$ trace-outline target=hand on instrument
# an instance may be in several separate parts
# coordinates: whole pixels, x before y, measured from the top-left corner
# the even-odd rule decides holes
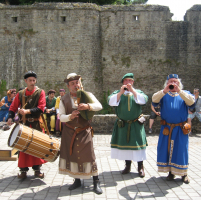
[[[174,92],[178,92],[179,94],[180,90],[179,86],[175,83],[171,83],[167,84],[168,85],[164,88],[163,92],[166,93],[170,91]],[[169,86],[172,85],[173,87],[173,89],[170,89]]]
[[[170,91],[169,86],[173,84],[171,83],[169,84],[167,84],[167,85],[164,89],[163,91],[165,94],[169,92]]]
[[[78,110],[89,110],[90,109],[88,104],[82,103],[81,102],[78,106]]]
[[[22,115],[30,114],[28,109],[21,109],[17,112]]]
[[[72,121],[74,118],[80,117],[79,116],[80,112],[78,110],[74,110],[71,115],[70,117]]]
[[[174,92],[175,92],[179,93],[180,91],[180,89],[178,85],[174,83],[172,84],[174,87]]]
[[[120,92],[118,93],[122,94],[126,91],[124,90],[129,90],[127,89],[127,85],[122,85],[120,89]]]

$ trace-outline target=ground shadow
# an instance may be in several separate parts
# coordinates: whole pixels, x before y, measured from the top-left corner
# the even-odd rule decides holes
[[[10,176],[12,177],[7,177],[0,180],[0,183],[7,184],[9,185],[3,190],[0,192],[8,192],[20,190],[25,189],[25,188],[31,190],[31,192],[24,193],[16,198],[18,200],[25,198],[29,198],[58,199],[67,196],[75,196],[81,194],[85,194],[93,192],[93,178],[89,179],[81,180],[82,186],[72,191],[68,190],[68,187],[72,184],[73,180],[67,184],[61,185],[49,186],[41,179],[36,178],[33,176],[28,176],[27,179],[23,180],[18,179],[17,176]],[[166,181],[165,177],[151,177],[150,179],[146,180],[146,182],[134,184],[129,186],[123,187],[118,191],[121,196],[128,200],[140,198],[147,199],[145,198],[163,197],[168,194],[168,190],[179,186],[183,184],[180,178],[173,181]],[[123,176],[120,171],[109,171],[107,172],[103,172],[99,174],[99,178],[101,182],[101,186],[105,194],[107,188],[116,187],[119,182],[124,181],[135,179],[139,177],[137,172],[132,172]],[[36,191],[37,185],[40,189]]]
[[[165,197],[169,192],[167,191],[170,189],[181,186],[184,183],[180,180],[182,179],[176,178],[175,180],[171,181],[166,181],[166,177],[161,177],[155,178],[157,177],[152,177],[143,183],[139,183],[125,187],[119,190],[119,194],[128,200],[132,200],[142,198],[142,199],[155,198]]]

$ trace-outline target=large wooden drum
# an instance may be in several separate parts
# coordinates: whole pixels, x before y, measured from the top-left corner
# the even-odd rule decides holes
[[[60,148],[60,142],[57,138],[51,137],[39,131],[24,125],[20,124],[16,124],[13,128],[9,137],[8,142],[8,146],[12,147],[27,154],[34,156],[38,158],[44,159],[45,161],[52,162],[56,160],[59,154]]]

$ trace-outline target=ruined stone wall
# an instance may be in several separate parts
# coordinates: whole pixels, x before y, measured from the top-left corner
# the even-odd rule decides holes
[[[66,88],[63,81],[68,73],[75,72],[82,75],[85,90],[91,91],[101,100],[105,91],[110,93],[120,88],[121,84],[120,82],[123,75],[128,72],[133,72],[135,77],[135,87],[144,91],[150,97],[147,106],[143,107],[143,112],[149,114],[150,110],[150,103],[152,94],[162,88],[167,75],[171,73],[178,73],[185,88],[192,91],[194,87],[199,87],[200,72],[201,36],[201,5],[196,5],[187,11],[184,21],[171,21],[171,14],[168,7],[154,5],[108,6],[98,6],[94,4],[70,3],[38,3],[30,6],[8,6],[0,4],[0,79],[7,81],[7,88],[18,87],[24,86],[23,75],[27,70],[34,70],[38,75],[38,86],[45,89],[46,93],[51,88],[58,90],[60,88]]]
[[[80,9],[77,3],[74,7],[70,4],[62,6],[62,4],[38,4],[34,6],[6,6],[0,9],[0,17],[1,21],[0,26],[0,37],[1,41],[0,52],[1,56],[0,61],[1,71],[1,79],[6,79],[8,84],[7,88],[13,87],[13,84],[22,86],[24,84],[23,75],[27,70],[32,70],[36,72],[38,76],[38,85],[48,91],[51,87],[57,90],[60,88],[66,88],[63,81],[66,77],[68,73],[75,72],[83,76],[83,83],[85,87],[93,91],[102,85],[99,81],[99,79],[95,80],[101,74],[100,49],[100,38],[99,11],[91,8],[87,9]],[[17,22],[13,21],[17,18]]]

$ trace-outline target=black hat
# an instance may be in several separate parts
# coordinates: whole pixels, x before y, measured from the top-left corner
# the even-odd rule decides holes
[[[24,78],[25,79],[27,79],[29,77],[33,77],[37,78],[37,76],[35,72],[33,71],[29,71],[25,73]]]

